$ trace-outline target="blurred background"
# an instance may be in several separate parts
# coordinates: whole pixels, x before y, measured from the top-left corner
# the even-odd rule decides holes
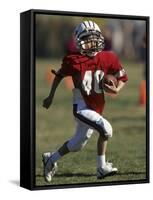
[[[36,56],[42,58],[51,58],[49,57],[57,58],[62,57],[68,52],[74,50],[73,32],[75,28],[81,21],[86,20],[94,20],[99,26],[104,36],[105,40],[105,50],[113,50],[121,57],[127,59],[144,59],[144,54],[145,54],[144,50],[146,33],[146,21],[140,20],[111,19],[93,18],[87,17],[61,16],[41,15],[37,15],[36,20]]]
[[[122,64],[128,75],[129,80],[124,89],[117,98],[112,98],[106,95],[106,107],[103,115],[109,120],[113,127],[114,131],[114,136],[110,141],[110,145],[108,149],[108,156],[119,169],[120,173],[116,176],[106,178],[103,182],[135,180],[141,180],[146,178],[146,82],[145,78],[146,70],[146,22],[145,20],[105,18],[65,16],[38,14],[36,16],[36,79],[36,185],[45,185],[41,160],[41,154],[46,151],[54,151],[73,135],[75,128],[75,124],[72,112],[72,92],[73,84],[70,77],[63,80],[56,92],[53,105],[49,110],[45,110],[42,106],[43,99],[47,97],[49,93],[51,84],[54,77],[51,73],[51,69],[59,69],[63,58],[68,53],[75,52],[76,48],[73,35],[73,31],[78,24],[85,20],[91,20],[97,23],[100,28],[105,39],[105,51],[114,51],[118,56]],[[95,175],[96,169],[96,145],[97,135],[95,133],[83,151],[67,156],[59,161],[59,171],[51,184],[56,185],[60,184],[91,183],[97,182]]]

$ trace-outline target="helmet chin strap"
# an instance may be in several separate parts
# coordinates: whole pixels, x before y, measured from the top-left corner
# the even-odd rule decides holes
[[[92,57],[96,56],[99,52],[88,52],[90,53],[79,52],[83,55],[86,55],[90,57]]]
[[[82,48],[81,53],[82,54],[87,55],[91,57],[95,56],[97,53],[97,51],[93,50],[94,51],[90,50],[83,50]]]
[[[94,52],[92,53],[87,53],[86,55],[90,57],[92,57],[96,56],[98,52]]]

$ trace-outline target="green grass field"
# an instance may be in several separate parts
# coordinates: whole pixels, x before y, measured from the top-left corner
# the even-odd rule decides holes
[[[54,185],[88,183],[99,183],[120,181],[142,180],[146,179],[146,125],[145,121],[146,117],[145,112],[145,108],[140,107],[138,102],[139,96],[139,86],[142,76],[143,66],[141,63],[129,62],[123,62],[123,63],[128,74],[129,80],[125,87],[117,98],[106,97],[106,105],[104,113],[104,117],[109,120],[113,127],[114,133],[113,137],[109,141],[107,155],[107,159],[114,164],[114,166],[118,168],[119,172],[116,176],[108,177],[100,181],[96,179],[96,144],[98,133],[96,132],[82,151],[74,153],[71,153],[62,158],[58,163],[58,171],[53,180],[49,185]],[[48,185],[44,180],[43,176],[42,159],[41,154],[46,151],[54,151],[73,135],[75,128],[75,121],[72,112],[72,95],[71,91],[65,88],[64,82],[61,83],[56,93],[52,107],[48,111],[42,107],[42,101],[49,94],[50,87],[45,79],[45,75],[48,67],[54,66],[55,69],[59,67],[61,62],[50,60],[37,60],[36,73],[36,186]]]

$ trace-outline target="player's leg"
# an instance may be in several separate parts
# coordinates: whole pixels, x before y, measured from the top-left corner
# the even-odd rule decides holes
[[[108,140],[108,136],[106,136],[99,134],[99,136],[97,142],[97,165],[98,169],[99,167],[103,168],[106,164],[106,158],[105,158],[107,147]],[[107,133],[108,131],[111,138],[112,136],[112,128],[108,121],[106,119],[102,118],[102,119],[104,126],[107,131]]]
[[[70,152],[75,152],[80,150],[84,147],[91,136],[93,132],[93,130],[87,125],[79,120],[77,122],[76,132],[74,136],[68,141],[63,144],[58,150],[53,153],[48,152],[43,154],[44,173],[45,180],[48,182],[51,182],[52,178],[54,175],[57,169],[57,164],[56,162],[65,155],[69,153]]]
[[[89,128],[89,126],[88,125],[84,123],[79,120],[78,119],[76,127],[76,131],[73,137],[62,145],[57,151],[52,154],[51,159],[51,160],[53,163],[57,161],[63,156],[70,152],[75,152],[81,150],[86,144],[88,140],[91,136],[93,132],[93,129]]]
[[[92,127],[98,131],[99,133],[99,137],[97,143],[97,178],[102,178],[102,177],[114,174],[117,172],[117,169],[112,167],[112,165],[111,164],[106,162],[105,158],[105,154],[106,154],[108,138],[111,137],[112,137],[112,128],[109,122],[100,115],[94,111],[87,108],[81,109],[80,110],[76,104],[74,107],[74,113],[75,117],[79,119],[86,123],[91,127]]]
[[[97,143],[97,155],[105,155],[107,149],[108,137],[104,137],[100,135],[99,135]]]
[[[73,112],[75,117],[86,124],[90,127],[98,131],[101,136],[106,137],[112,137],[112,132],[113,134],[112,128],[109,122],[101,116],[101,115],[94,111],[85,107],[85,108],[80,109],[78,105],[76,104],[75,103]]]
[[[116,174],[118,170],[112,166],[112,163],[106,162],[106,158],[105,158],[107,147],[109,137],[107,135],[106,137],[100,134],[99,133],[99,137],[97,143],[97,178],[100,179],[105,177],[108,176]],[[108,134],[112,136],[112,129],[110,124],[107,120],[103,118],[104,125],[106,128],[109,133],[110,131],[110,134]]]
[[[108,140],[108,138],[105,138],[100,135],[99,136],[97,144],[97,178],[100,179],[105,177],[108,176],[116,174],[118,170],[112,166],[112,163],[106,162],[106,158],[105,158],[107,146]]]
[[[75,152],[79,151],[85,146],[89,139],[92,135],[93,131],[94,130],[90,128],[89,125],[85,124],[86,123],[79,121],[81,120],[77,120],[77,124],[76,131],[75,135],[68,141],[67,146],[70,152]]]

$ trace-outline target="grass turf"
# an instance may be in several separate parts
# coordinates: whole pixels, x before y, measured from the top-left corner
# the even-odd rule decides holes
[[[62,158],[58,163],[59,169],[52,182],[48,184],[44,181],[43,174],[43,169],[41,159],[42,153],[46,151],[54,151],[73,135],[75,128],[75,121],[72,114],[72,95],[71,91],[66,89],[63,81],[57,90],[52,107],[48,110],[45,110],[42,106],[42,101],[49,94],[50,86],[45,79],[47,70],[52,67],[56,69],[61,64],[55,60],[37,60],[36,65],[36,176],[36,186],[49,185],[53,186],[58,185],[90,183],[121,182],[119,181],[146,180],[146,127],[145,118],[146,120],[145,108],[140,107],[139,102],[139,85],[142,78],[143,65],[140,63],[122,61],[128,74],[129,80],[125,87],[117,98],[113,98],[106,96],[106,105],[104,113],[104,117],[109,120],[113,127],[114,133],[113,137],[109,140],[107,154],[107,159],[112,162],[119,170],[118,175],[107,177],[101,180],[97,180],[96,175],[96,143],[98,135],[96,132],[82,151],[74,153],[71,153]]]

